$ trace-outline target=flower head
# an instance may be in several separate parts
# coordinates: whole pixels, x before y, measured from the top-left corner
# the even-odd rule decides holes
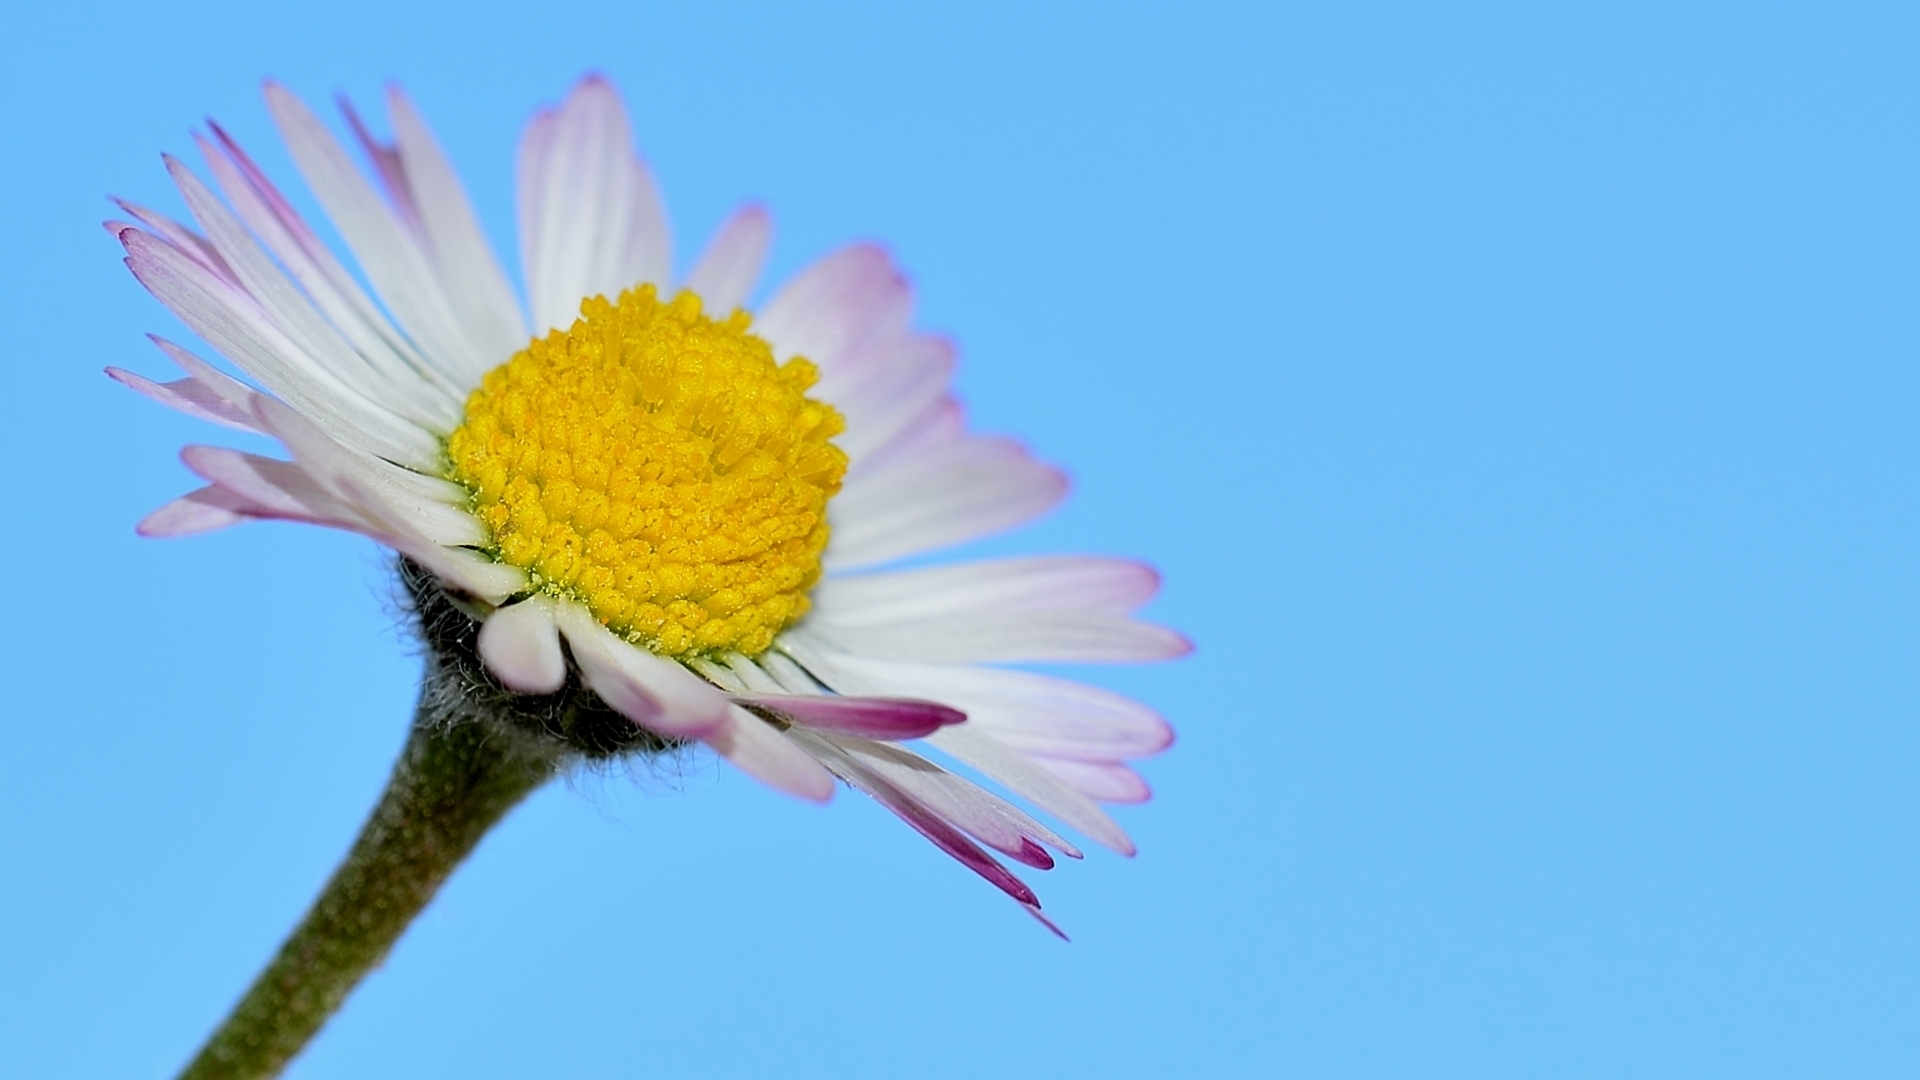
[[[1158,587],[1148,567],[1110,558],[1047,556],[901,570],[870,569],[1019,525],[1054,506],[1066,481],[1011,441],[968,433],[950,389],[953,346],[912,328],[912,291],[885,251],[848,247],[801,271],[756,312],[746,311],[770,241],[769,216],[750,206],[727,220],[685,277],[673,278],[665,212],[612,87],[592,77],[530,123],[519,149],[519,226],[527,304],[523,309],[445,156],[406,97],[390,93],[394,142],[381,143],[350,109],[347,120],[374,168],[369,180],[311,111],[272,84],[266,100],[297,165],[354,255],[371,295],[224,130],[198,140],[214,185],[167,159],[198,230],[123,201],[134,222],[111,222],[138,280],[253,381],[244,383],[173,343],[155,339],[187,377],[162,384],[113,368],[113,378],[173,408],[281,441],[291,461],[209,446],[186,447],[183,461],[208,483],[147,516],[143,534],[176,536],[267,518],[360,532],[399,552],[415,594],[438,594],[467,624],[479,678],[508,700],[585,701],[655,746],[697,740],[766,783],[807,799],[827,800],[837,777],[868,794],[1038,915],[1038,899],[985,849],[1043,870],[1073,845],[1015,805],[935,763],[910,744],[922,739],[1106,845],[1130,854],[1131,842],[1097,803],[1145,800],[1147,787],[1125,763],[1168,746],[1171,729],[1141,703],[1078,682],[984,665],[1009,662],[1158,660],[1186,652],[1182,637],[1129,617]]]

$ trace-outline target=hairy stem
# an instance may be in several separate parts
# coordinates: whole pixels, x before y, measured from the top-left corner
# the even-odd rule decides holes
[[[560,768],[561,757],[529,753],[493,725],[470,718],[450,721],[429,704],[434,695],[423,693],[421,709],[385,791],[346,858],[282,948],[181,1075],[181,1080],[254,1080],[278,1075],[312,1038],[362,978],[377,965],[452,872],[496,822]]]

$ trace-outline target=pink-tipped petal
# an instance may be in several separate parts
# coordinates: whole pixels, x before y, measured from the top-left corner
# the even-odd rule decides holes
[[[172,501],[150,513],[135,526],[139,535],[152,538],[167,538],[194,535],[232,526],[253,519],[245,510],[250,504],[240,496],[216,486],[209,486]]]
[[[835,786],[832,774],[798,745],[758,717],[736,706],[731,709],[729,725],[701,738],[705,743],[737,767],[772,787],[812,802],[823,803],[831,799]]]
[[[870,698],[822,695],[789,695],[751,694],[734,697],[735,702],[774,712],[796,724],[818,731],[879,740],[903,740],[921,738],[945,726],[964,722],[965,714],[950,707],[929,701],[898,698]]]
[[[398,148],[375,137],[349,99],[343,93],[335,99],[352,133],[366,155],[388,196],[401,217],[410,227],[418,228],[421,209],[415,201]]]
[[[763,208],[750,205],[738,210],[723,223],[686,279],[685,288],[699,295],[709,316],[722,319],[735,309],[745,305],[762,272],[771,239],[771,217]]]
[[[934,452],[901,461],[883,471],[850,478],[830,511],[835,528],[825,559],[829,569],[840,570],[870,566],[972,540],[1023,524],[1053,508],[1066,494],[1068,483],[1063,473],[1037,461],[1015,442],[996,438],[971,438]]]
[[[229,282],[237,284],[238,280],[232,270],[207,238],[161,214],[125,200],[115,199],[115,203],[154,234],[164,239],[188,257],[199,263],[211,272]],[[110,229],[117,238],[124,229]]]
[[[367,180],[319,119],[287,89],[270,82],[266,87],[267,105],[299,170],[356,257],[368,280],[411,338],[443,368],[471,384],[504,359],[481,346],[468,331],[448,297],[418,233],[406,225]]]
[[[858,243],[830,254],[803,270],[774,294],[756,319],[756,332],[772,344],[779,359],[801,354],[817,364],[824,380],[870,338],[904,334],[912,313],[912,290],[886,251],[875,245]]]
[[[627,113],[616,92],[603,77],[590,76],[580,81],[558,108],[541,111],[529,125],[520,145],[518,164],[521,243],[535,334],[571,326],[582,299],[598,295],[614,299],[621,290],[648,282],[664,286],[670,270],[671,241],[663,204],[653,177],[635,153]]]
[[[1128,804],[1145,802],[1151,798],[1151,789],[1140,776],[1124,764],[1109,762],[1088,762],[1054,758],[1035,757],[1041,765],[1075,789],[1093,798],[1104,802]]]
[[[1030,888],[984,851],[952,823],[839,746],[827,740],[815,738],[807,744],[829,768],[869,795],[954,859],[981,876],[1022,904],[1038,908],[1038,899]]]
[[[157,383],[144,377],[117,367],[109,367],[104,370],[109,377],[156,402],[191,416],[235,429],[258,433],[250,413],[232,406],[196,379],[189,378],[163,383]]]
[[[149,334],[149,339],[176,364],[191,377],[200,383],[234,411],[246,430],[264,434],[253,414],[253,403],[258,394],[254,389],[213,366],[188,350],[161,337]]]
[[[1159,576],[1151,567],[1129,560],[1096,556],[1054,555],[985,560],[909,570],[829,576],[813,590],[809,626],[823,621],[853,626],[879,626],[898,622],[970,616],[998,612],[1095,612],[1113,615],[1127,615],[1153,597],[1159,588]]]
[[[847,420],[847,431],[835,441],[856,461],[867,457],[898,437],[905,429],[939,403],[946,394],[957,363],[957,347],[944,338],[927,335],[889,337],[862,347],[829,377],[824,377],[813,392],[822,400],[831,401]]]
[[[431,434],[377,407],[310,358],[291,341],[244,290],[217,277],[163,241],[135,229],[121,235],[129,255],[128,264],[138,279],[195,331],[282,398],[324,423],[331,437],[389,460],[419,464],[437,462],[438,444]]]
[[[535,595],[525,600],[496,609],[483,623],[478,638],[478,651],[488,670],[508,688],[523,694],[546,694],[558,691],[567,681],[567,669],[554,616],[554,602],[545,596]]]
[[[846,737],[814,735],[810,746],[825,742],[979,842],[1030,866],[1051,868],[1053,861],[1036,843],[1049,844],[1070,857],[1079,858],[1081,853],[1057,834],[1001,798],[908,749],[891,743]]]
[[[419,222],[446,293],[477,348],[492,352],[502,361],[526,345],[529,336],[510,283],[480,225],[463,184],[432,133],[411,101],[396,87],[389,90],[388,100],[396,137],[397,154],[418,213]]]
[[[587,683],[609,706],[641,725],[669,737],[704,739],[716,735],[732,722],[732,705],[721,692],[677,663],[654,655],[622,639],[598,623],[586,609],[570,602],[557,605],[556,618]]]
[[[1157,625],[1097,612],[1024,613],[1011,611],[960,617],[907,621],[865,626],[842,626],[823,621],[808,628],[814,636],[848,653],[880,659],[945,664],[1007,663],[1029,662],[1132,663],[1170,659],[1188,654],[1192,646],[1182,635]]]
[[[950,702],[968,713],[968,723],[944,728],[927,738],[932,745],[975,768],[1108,847],[1130,856],[1136,850],[1124,831],[1095,802],[1041,766],[1030,756],[1008,745],[999,734],[981,728],[982,711],[1000,710],[1005,724],[1006,706],[967,677],[1019,676],[1028,680],[1045,678],[1024,673],[873,661],[841,654],[819,646],[803,632],[791,630],[782,636],[782,648],[796,657],[813,674],[839,692],[866,696],[909,695]],[[1063,680],[1046,680],[1053,684],[1078,687]],[[1091,694],[1106,693],[1090,687],[1079,688]]]
[[[386,540],[379,529],[356,509],[322,486],[298,464],[257,456],[228,448],[196,445],[182,449],[181,459],[194,473],[248,501],[246,512],[252,516],[294,521],[345,529]]]
[[[1075,760],[1110,762],[1153,755],[1169,747],[1175,735],[1163,717],[1147,705],[1105,689],[1037,673],[970,667],[885,661],[843,653],[824,645],[803,627],[783,634],[783,647],[797,651],[810,670],[825,677],[841,692],[877,696],[896,694],[946,702],[968,713],[967,728],[987,732],[997,741],[1023,753]]]

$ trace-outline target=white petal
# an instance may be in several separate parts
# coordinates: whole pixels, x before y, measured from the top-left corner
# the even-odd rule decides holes
[[[1119,803],[1137,803],[1147,801],[1151,796],[1151,790],[1143,779],[1126,765],[1108,762],[1086,762],[1042,757],[1036,759],[1045,768],[1079,791],[1101,801]]]
[[[217,124],[211,127],[222,152],[208,155],[208,165],[235,210],[330,321],[368,363],[385,375],[388,383],[440,418],[435,430],[449,430],[459,420],[465,382],[430,362],[387,318],[325,244],[242,149]]]
[[[492,247],[484,236],[463,185],[418,111],[397,87],[389,91],[389,102],[399,154],[444,290],[478,349],[496,355],[501,362],[526,345],[529,337],[516,299]]]
[[[478,546],[486,542],[485,530],[477,520],[460,507],[424,493],[423,488],[442,488],[443,482],[421,478],[380,459],[357,452],[333,440],[301,413],[263,396],[255,401],[256,416],[287,446],[316,480],[339,496],[346,497],[345,483],[351,481],[357,488],[373,493],[379,500],[377,511],[382,518],[404,520],[412,531],[441,546]]]
[[[157,383],[137,374],[109,366],[105,373],[114,380],[159,403],[191,416],[240,430],[258,433],[250,412],[235,407],[197,380],[189,378],[164,383]]]
[[[300,171],[357,258],[371,283],[405,330],[441,368],[470,386],[505,358],[477,348],[464,331],[417,237],[398,220],[320,121],[286,89],[270,82],[266,88],[267,104]]]
[[[1054,507],[1067,492],[1067,481],[1063,474],[1033,459],[1018,445],[1003,439],[973,438],[940,451],[907,459],[879,473],[852,477],[829,509],[834,531],[824,561],[831,571],[873,565],[983,537],[1024,523]]]
[[[1106,689],[1035,673],[976,667],[885,661],[830,651],[805,631],[797,628],[782,635],[783,647],[791,647],[811,671],[820,672],[815,662],[826,664],[836,676],[852,681],[859,689],[834,688],[846,692],[916,696],[949,704],[968,714],[968,727],[990,733],[995,739],[1022,752],[1076,760],[1115,761],[1158,754],[1173,742],[1173,731],[1162,717],[1146,705]]]
[[[1053,775],[1031,759],[1005,747],[984,731],[972,730],[965,724],[938,731],[927,740],[934,746],[986,774],[1108,848],[1125,855],[1134,855],[1137,849],[1123,829],[1094,802]]]
[[[866,244],[850,246],[830,254],[805,269],[776,292],[756,318],[756,332],[771,343],[779,360],[803,355],[821,368],[823,380],[869,338],[903,335],[912,315],[912,291],[884,249]]]
[[[567,640],[589,686],[614,709],[643,726],[669,736],[706,739],[732,723],[732,708],[722,692],[672,661],[658,657],[622,639],[598,623],[586,609],[574,603],[560,603],[555,618]]]
[[[273,325],[293,343],[300,355],[319,365],[364,400],[364,408],[387,411],[416,426],[431,430],[441,421],[437,410],[416,401],[417,376],[407,376],[403,385],[395,385],[384,372],[368,363],[335,329],[257,245],[244,226],[192,172],[170,156],[165,159],[169,172],[198,220],[243,287]],[[202,141],[202,151],[211,162],[221,159],[219,153]]]
[[[652,176],[635,155],[628,118],[616,92],[602,78],[589,76],[578,84],[558,109],[544,111],[531,122],[522,140],[519,155],[521,241],[535,334],[571,327],[583,298],[600,295],[614,300],[622,290],[647,282],[665,286],[670,270],[670,238],[663,205]]]
[[[926,334],[890,338],[864,346],[852,360],[824,377],[811,394],[833,404],[847,419],[847,431],[835,441],[853,459],[866,457],[899,436],[913,422],[926,414],[945,397],[957,362],[955,345],[945,339]]]
[[[150,513],[136,525],[136,532],[142,536],[160,538],[194,535],[254,520],[258,515],[247,512],[251,504],[242,497],[217,486],[209,486],[172,501]]]
[[[771,239],[771,220],[766,211],[757,206],[747,206],[738,210],[722,224],[686,279],[684,287],[700,296],[709,317],[722,318],[746,304],[762,272]]]
[[[834,792],[834,777],[817,761],[785,734],[738,706],[731,706],[731,724],[720,730],[702,737],[703,741],[739,768],[775,788],[811,801],[827,802]]]
[[[1024,679],[1075,687],[1086,694],[1067,696],[1097,702],[1103,695],[1133,706],[1118,695],[1025,673],[891,663],[847,656],[820,649],[802,633],[789,631],[781,637],[781,647],[793,651],[808,670],[842,693],[882,696],[897,694],[939,701],[968,713],[968,722],[941,729],[926,741],[986,774],[1105,845],[1129,855],[1135,850],[1122,829],[1098,806],[1030,758],[1003,742],[996,728],[1017,727],[1021,716],[1008,709],[1008,699],[1035,688]],[[997,676],[1012,676],[1013,694],[995,682]]]
[[[841,651],[874,658],[945,664],[1034,662],[1128,663],[1170,659],[1187,654],[1192,648],[1182,635],[1152,624],[1097,612],[1026,612],[1012,611],[854,626],[807,622],[810,635]]]
[[[195,380],[216,396],[236,413],[235,422],[239,423],[247,430],[262,434],[253,415],[253,403],[257,394],[255,390],[223,372],[189,351],[157,335],[149,335],[149,339]]]
[[[190,327],[278,395],[320,423],[335,438],[374,454],[412,465],[429,466],[437,460],[440,448],[429,433],[376,407],[306,355],[270,321],[246,292],[219,278],[166,243],[135,229],[122,234],[134,275]]]
[[[1117,558],[1062,555],[985,560],[912,570],[829,576],[813,590],[810,620],[845,625],[872,626],[894,622],[1002,612],[1083,611],[1125,615],[1146,602],[1158,591],[1159,575],[1145,564]]]
[[[182,461],[199,476],[249,501],[245,511],[249,516],[297,521],[353,531],[385,541],[389,539],[355,507],[345,502],[322,485],[296,463],[269,459],[223,447],[191,446],[182,449]]]
[[[881,475],[914,460],[949,452],[967,440],[964,411],[952,395],[948,393],[903,427],[900,432],[880,446],[851,461],[847,474],[847,483],[861,484],[870,476]]]
[[[525,600],[496,609],[483,623],[478,638],[478,650],[488,670],[506,686],[519,693],[544,694],[556,692],[566,683],[567,669],[554,616],[554,602],[546,596],[536,595]]]
[[[1037,840],[1076,858],[1082,853],[1058,834],[1004,800],[903,747],[869,740],[830,738],[833,743],[878,774],[978,840],[1005,853],[1019,855],[1025,839]]]

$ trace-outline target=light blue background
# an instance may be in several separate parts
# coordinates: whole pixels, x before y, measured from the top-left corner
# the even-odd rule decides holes
[[[174,449],[224,433],[166,413],[102,379],[103,364],[169,372],[140,334],[177,327],[119,266],[104,193],[177,208],[156,157],[213,114],[291,183],[256,87],[273,74],[316,103],[402,79],[450,147],[496,239],[511,243],[510,154],[525,115],[597,66],[623,87],[688,251],[737,199],[764,198],[778,215],[777,273],[855,237],[884,237],[923,288],[922,324],[956,334],[977,423],[1023,436],[1078,480],[1066,510],[985,550],[1096,550],[1151,558],[1169,581],[1152,613],[1198,640],[1188,662],[1093,674],[1166,710],[1182,741],[1146,768],[1159,798],[1119,814],[1143,848],[1135,861],[1098,853],[1033,881],[1076,942],[1064,946],[857,794],[811,810],[706,764],[684,777],[588,778],[542,792],[499,829],[292,1072],[295,1077],[1720,1077],[1920,1075],[1920,695],[1915,458],[1920,402],[1920,102],[1913,7],[1835,3],[1266,4],[526,3],[10,4],[0,16],[0,252],[4,351],[5,754],[0,816],[0,1075],[161,1078],[183,1062],[287,931],[360,824],[402,736],[416,667],[394,625],[377,550],[353,537],[274,525],[174,543],[137,540],[133,521],[190,484]]]

